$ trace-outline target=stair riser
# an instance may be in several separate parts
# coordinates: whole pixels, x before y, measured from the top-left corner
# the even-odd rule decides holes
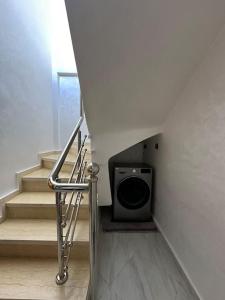
[[[45,179],[22,179],[22,185],[21,183],[22,188],[22,191],[27,192],[47,192],[52,191],[48,186],[47,180]]]
[[[67,160],[70,160],[72,156],[73,158],[74,156],[74,160],[76,159],[78,154],[77,149],[70,149],[69,153],[68,154]],[[92,155],[90,149],[87,149],[87,151],[85,155],[86,158],[90,159]],[[83,155],[84,153],[84,149],[82,153]],[[70,155],[70,159],[69,157]]]
[[[55,164],[55,162],[50,160],[47,160],[43,159],[42,162],[42,167],[52,170]],[[71,173],[73,168],[73,164],[67,163],[63,165],[61,170],[64,172],[68,172]],[[91,160],[87,160],[87,164],[90,164]],[[87,176],[87,173],[86,174]]]
[[[52,170],[55,164],[55,161],[47,160],[43,159],[42,162],[42,167]],[[71,172],[73,168],[73,165],[71,164],[65,164],[63,165],[61,170],[65,172]]]
[[[53,192],[53,190],[48,187],[48,182],[46,178],[45,179],[41,178],[32,178],[26,179],[28,178],[23,178],[22,180],[21,187],[21,191],[26,192]],[[62,182],[68,182],[69,179],[67,178],[63,178]]]
[[[29,244],[23,244],[11,243],[9,244],[0,244],[0,257],[34,257],[53,258],[57,258],[57,244],[53,245],[49,245]],[[71,258],[82,259],[89,259],[89,243],[82,243],[78,242],[80,243],[75,243],[72,249],[71,254]]]
[[[70,148],[69,154],[73,155],[77,155],[78,151],[77,145],[76,147],[71,147],[71,150]],[[83,149],[87,149],[87,155],[91,156],[89,155],[91,155],[91,150],[90,145],[85,145]]]
[[[16,207],[15,207],[10,206],[6,207],[6,217],[9,218],[26,219],[28,216],[33,219],[56,219],[56,210],[55,206],[49,207],[43,207],[45,206],[39,207],[38,207],[16,206]],[[89,215],[89,211],[87,206],[83,207],[81,205],[79,212],[79,219],[88,219]]]

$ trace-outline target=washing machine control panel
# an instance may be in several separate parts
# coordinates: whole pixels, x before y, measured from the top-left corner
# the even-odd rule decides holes
[[[152,171],[151,168],[128,168],[127,170],[123,170],[125,169],[123,168],[116,167],[115,169],[117,173],[118,172],[120,174],[129,174],[127,173],[132,174],[151,174]]]

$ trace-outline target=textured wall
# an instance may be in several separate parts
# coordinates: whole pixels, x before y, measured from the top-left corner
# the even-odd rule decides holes
[[[12,190],[15,186],[15,172],[33,165],[37,162],[37,153],[41,151],[53,149],[53,118],[51,86],[51,62],[47,13],[48,15],[48,6],[45,0],[9,0],[0,2],[0,98],[0,179],[1,183],[0,188],[0,196]]]
[[[156,169],[156,212],[155,216],[161,228],[191,280],[204,300],[223,300],[225,296],[225,262],[224,258],[225,248],[225,237],[224,233],[225,223],[225,90],[225,27],[206,57],[193,76],[164,126],[164,131],[162,135],[150,140],[144,155],[145,161],[154,165]],[[160,150],[155,150],[154,145],[158,141]]]

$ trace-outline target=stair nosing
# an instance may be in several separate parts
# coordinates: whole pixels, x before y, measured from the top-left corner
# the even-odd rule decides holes
[[[32,245],[57,245],[57,239],[54,240],[50,239],[44,239],[34,240],[28,239],[30,240],[22,239],[1,239],[0,241],[0,245],[9,244],[15,244]],[[77,239],[73,241],[74,244],[79,245],[85,245],[89,243],[89,239],[85,240],[78,240]]]
[[[54,208],[57,206],[53,203],[51,204],[39,203],[32,203],[34,204],[26,203],[6,203],[6,207],[47,207]],[[82,204],[82,202],[80,207],[89,207],[89,205],[87,204]]]

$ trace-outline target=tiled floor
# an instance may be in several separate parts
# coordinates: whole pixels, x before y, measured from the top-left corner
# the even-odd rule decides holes
[[[160,233],[156,232],[150,232],[148,233],[102,233],[100,239],[99,267],[97,291],[97,300],[197,300],[198,298],[192,290],[183,274],[178,266]]]

